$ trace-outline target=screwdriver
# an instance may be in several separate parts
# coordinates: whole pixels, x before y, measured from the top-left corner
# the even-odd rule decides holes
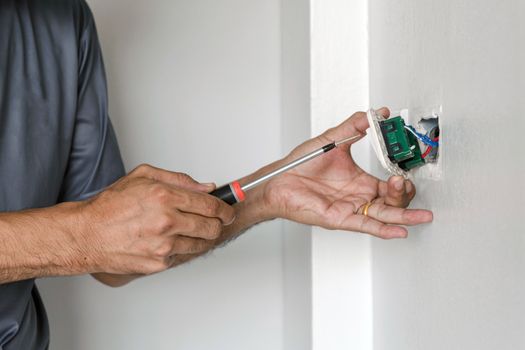
[[[326,153],[340,145],[362,137],[364,135],[359,135],[353,136],[339,141],[335,141],[309,153],[283,166],[246,184],[241,186],[238,181],[234,181],[218,188],[212,192],[210,194],[222,200],[231,205],[244,201],[246,196],[245,192],[272,178],[296,167],[297,166],[315,158],[320,155]]]

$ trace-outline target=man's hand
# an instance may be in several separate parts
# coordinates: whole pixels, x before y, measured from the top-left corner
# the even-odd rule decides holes
[[[207,185],[198,183],[185,174],[175,173],[142,165],[93,198],[83,202],[67,202],[52,207],[0,214],[0,284],[38,277],[74,275],[92,273],[102,282],[115,286],[121,285],[138,276],[150,274],[165,270],[181,262],[183,257],[191,257],[202,253],[215,246],[224,226],[233,223],[235,216],[235,209],[207,193],[216,187],[212,184]]]
[[[234,219],[234,208],[207,194],[215,186],[201,184],[184,174],[170,172],[144,165],[139,167],[97,196],[87,202],[79,208],[82,227],[90,227],[83,237],[85,247],[86,257],[93,260],[94,272],[104,272],[118,274],[149,274],[162,271],[171,267],[177,254],[196,254],[209,250],[222,232],[223,225],[230,225]]]
[[[402,225],[415,225],[432,221],[433,216],[431,211],[405,209],[415,195],[415,186],[401,177],[392,177],[386,183],[365,172],[355,164],[351,156],[349,144],[343,144],[326,154],[296,168],[268,182],[264,189],[264,197],[267,206],[273,215],[306,224],[315,225],[330,229],[339,229],[367,233],[383,238],[395,238],[406,237],[408,232]],[[365,113],[358,112],[337,127],[328,130],[318,137],[308,141],[293,150],[282,162],[288,162],[328,143],[364,133],[369,126]],[[368,216],[362,215],[363,207],[370,202],[374,203],[368,209]],[[384,108],[378,111],[388,118],[389,110]]]

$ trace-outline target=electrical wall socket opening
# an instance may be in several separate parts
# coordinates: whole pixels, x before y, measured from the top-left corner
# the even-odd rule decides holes
[[[426,110],[406,109],[392,112],[390,118],[386,119],[379,115],[372,109],[367,113],[370,126],[368,133],[370,141],[381,164],[391,175],[401,175],[407,178],[418,178],[438,180],[441,176],[441,132],[440,123],[441,107]]]
[[[442,177],[442,167],[444,138],[442,134],[442,106],[428,108],[414,109],[409,114],[407,111],[407,120],[420,132],[429,136],[430,139],[435,140],[439,143],[439,145],[430,149],[429,153],[425,155],[425,153],[428,149],[423,145],[423,154],[425,157],[425,165],[414,170],[413,175],[414,178],[418,179],[440,180]]]

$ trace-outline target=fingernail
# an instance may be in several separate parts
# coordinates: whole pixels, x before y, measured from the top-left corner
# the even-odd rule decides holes
[[[403,188],[404,184],[404,180],[400,179],[396,179],[394,184],[394,188],[399,191],[401,191]]]
[[[201,185],[206,187],[210,189],[215,188],[215,183],[201,183]]]
[[[413,188],[413,186],[411,182],[407,180],[408,181],[405,181],[406,190],[407,192],[411,192]]]
[[[232,223],[236,220],[236,216],[234,216],[232,220],[228,223],[224,224],[224,226],[228,226],[232,224],[234,224]]]

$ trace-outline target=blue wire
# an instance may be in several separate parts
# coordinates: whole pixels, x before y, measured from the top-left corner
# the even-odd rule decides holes
[[[415,136],[423,143],[432,147],[437,147],[439,146],[439,142],[434,141],[429,137],[426,135],[421,134],[416,131],[413,127],[409,125],[405,125],[405,128],[408,130]]]

